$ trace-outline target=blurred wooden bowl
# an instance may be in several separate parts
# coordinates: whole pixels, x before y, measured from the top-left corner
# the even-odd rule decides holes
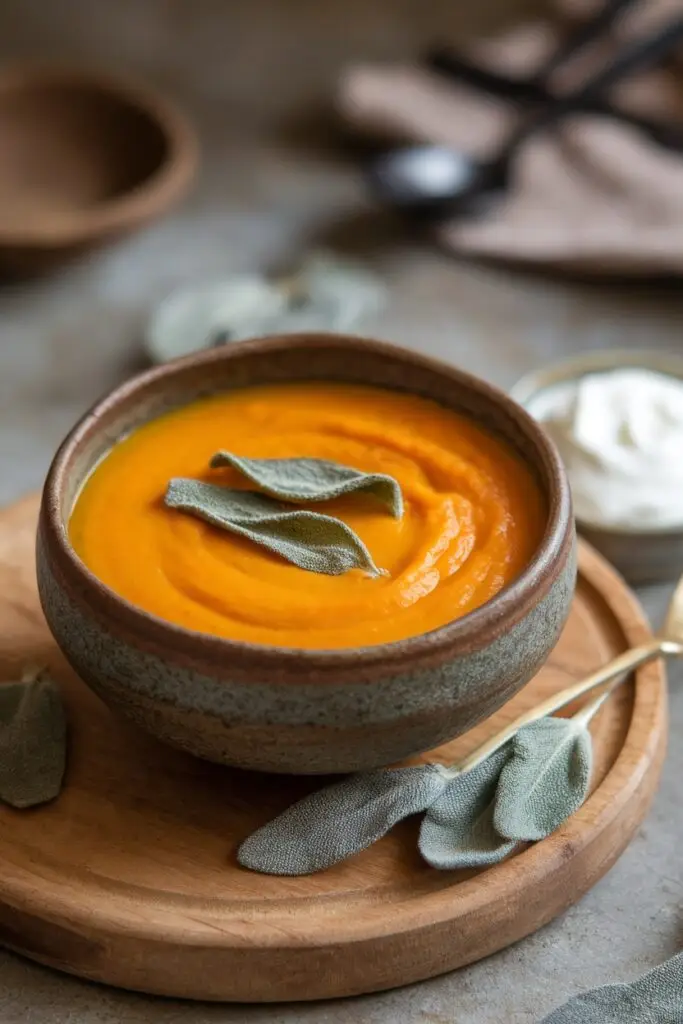
[[[147,87],[93,70],[22,63],[0,71],[0,265],[5,272],[30,273],[45,269],[66,258],[129,231],[161,214],[185,192],[197,165],[197,146],[194,133],[182,115],[168,102]]]

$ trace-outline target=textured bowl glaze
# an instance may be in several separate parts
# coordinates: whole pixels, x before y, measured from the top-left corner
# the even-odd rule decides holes
[[[610,528],[577,518],[577,527],[580,533],[618,569],[629,583],[637,585],[671,581],[678,578],[683,571],[683,523],[680,529],[622,529]],[[558,383],[575,380],[590,373],[598,373],[627,368],[640,368],[654,371],[683,380],[683,356],[677,353],[654,349],[650,350],[610,350],[588,353],[571,360],[536,371],[521,379],[511,391],[511,396],[522,405],[531,409],[534,398],[542,391]]]
[[[291,335],[212,350],[152,370],[124,384],[98,404],[76,425],[56,454],[45,485],[37,539],[38,584],[44,612],[58,644],[78,673],[103,699],[157,737],[206,759],[251,769],[302,774],[360,770],[388,764],[430,748],[465,731],[499,707],[526,683],[544,662],[568,616],[575,583],[575,539],[568,484],[556,450],[532,418],[504,394],[458,370],[386,344],[333,335]],[[533,468],[548,501],[548,523],[538,551],[521,576],[482,607],[444,627],[403,641],[352,650],[327,651],[286,649],[235,642],[179,628],[133,606],[98,581],[74,553],[67,536],[67,524],[75,498],[92,468],[122,434],[165,411],[210,393],[259,383],[309,379],[359,382],[422,394],[477,420],[512,444]]]

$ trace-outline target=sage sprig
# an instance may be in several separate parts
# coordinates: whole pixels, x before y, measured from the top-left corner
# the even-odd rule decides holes
[[[548,836],[582,805],[589,791],[593,743],[587,726],[606,697],[602,695],[571,718],[543,718],[522,727],[506,745],[469,770],[459,771],[457,766],[449,770],[453,780],[426,813],[421,826],[419,847],[424,859],[434,867],[451,869],[489,865],[505,859],[519,842],[537,841]]]
[[[165,498],[165,505],[191,514],[213,525],[257,543],[293,564],[310,571],[331,575],[339,575],[353,568],[363,569],[372,576],[382,575],[382,571],[375,564],[368,549],[358,535],[342,521],[333,517],[304,510],[289,510],[273,498],[250,491],[234,490],[190,479],[176,478],[169,483]]]
[[[494,814],[496,791],[501,771],[508,761],[510,756],[509,746],[496,752],[472,770],[456,775],[427,810],[421,825],[418,845],[421,855],[431,866],[441,869],[455,869],[487,866],[504,859],[514,848],[517,843],[500,835],[494,825]]]
[[[450,782],[435,764],[400,769],[360,773],[316,792],[297,802],[246,839],[238,849],[238,862],[247,868],[264,873],[282,875],[305,875],[323,870],[368,847],[387,833],[397,822],[430,806]]]
[[[471,868],[494,864],[510,854],[519,841],[534,841],[549,835],[580,806],[587,794],[590,780],[591,742],[588,724],[608,695],[607,691],[570,719],[543,719],[524,725],[510,741],[478,761],[470,755],[467,768],[429,764],[413,768],[380,770],[357,774],[302,799],[248,838],[238,850],[238,860],[249,869],[269,873],[295,875],[317,872],[359,852],[386,834],[395,823],[411,815],[424,812],[418,847],[428,864],[441,869]]]
[[[211,468],[228,467],[235,469],[256,485],[258,490],[286,502],[297,503],[314,503],[327,501],[352,493],[369,494],[386,506],[394,518],[401,518],[403,511],[401,487],[394,478],[386,474],[369,473],[332,461],[306,457],[269,459],[250,459],[225,451],[219,451],[211,458]]]
[[[498,783],[494,819],[494,826],[499,833],[512,840],[533,841],[541,839],[552,833],[583,804],[589,790],[592,762],[592,740],[587,724],[597,709],[590,706],[571,718],[546,718],[522,728],[511,741],[512,755],[502,769]]]
[[[0,800],[17,809],[25,809],[53,800],[60,793],[66,762],[66,719],[59,691],[56,685],[43,671],[26,670],[21,681],[0,684]]]
[[[353,331],[362,320],[379,311],[387,299],[385,283],[368,267],[340,260],[334,254],[312,253],[287,275],[268,278],[258,274],[239,274],[223,279],[191,285],[172,293],[153,311],[145,331],[145,341],[148,354],[153,361],[159,363],[200,350],[253,337],[302,331]]]
[[[579,994],[544,1018],[542,1024],[628,1024],[679,1024],[683,1019],[683,953],[679,953],[633,982],[604,986]]]

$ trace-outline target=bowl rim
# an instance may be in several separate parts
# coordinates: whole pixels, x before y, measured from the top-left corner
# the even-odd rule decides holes
[[[158,128],[166,141],[167,153],[157,168],[146,178],[119,196],[98,203],[94,208],[73,214],[72,223],[10,229],[0,228],[0,243],[23,248],[34,245],[53,247],[90,241],[98,236],[157,215],[184,192],[195,172],[199,157],[199,148],[196,134],[185,116],[175,104],[146,82],[127,74],[110,71],[85,63],[70,63],[46,60],[18,60],[7,64],[0,74],[0,97],[42,86],[70,86],[107,96],[124,106],[143,114]]]
[[[145,643],[183,656],[227,664],[233,676],[240,669],[271,670],[279,681],[287,681],[287,670],[301,669],[302,659],[311,671],[343,670],[379,667],[405,671],[415,666],[441,665],[455,647],[459,655],[483,648],[518,622],[547,594],[555,580],[553,565],[564,561],[574,543],[573,518],[569,485],[562,461],[552,441],[529,414],[501,389],[456,367],[390,343],[334,333],[299,333],[264,337],[195,353],[150,369],[127,380],[95,402],[68,433],[58,449],[48,471],[42,495],[39,529],[61,576],[65,570],[71,580],[78,579],[79,597],[91,610],[116,619],[116,623]],[[480,607],[433,630],[414,636],[381,644],[339,649],[296,648],[252,643],[211,635],[172,623],[129,602],[97,578],[73,550],[61,512],[63,493],[68,480],[69,463],[82,440],[98,430],[100,417],[120,403],[142,395],[146,389],[170,377],[240,359],[244,355],[257,355],[310,346],[367,351],[445,376],[458,385],[474,391],[489,403],[500,405],[533,443],[549,477],[547,525],[534,556],[519,576]]]
[[[642,349],[615,348],[586,352],[530,372],[519,379],[510,390],[509,395],[526,410],[536,396],[561,384],[580,379],[589,375],[631,368],[650,370],[683,381],[683,354],[667,348]],[[683,519],[680,526],[671,526],[646,528],[619,526],[610,526],[576,515],[577,525],[589,532],[598,543],[601,538],[627,541],[635,539],[680,540],[683,535]]]

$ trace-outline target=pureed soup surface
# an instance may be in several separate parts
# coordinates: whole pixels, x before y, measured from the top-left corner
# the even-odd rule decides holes
[[[468,419],[419,396],[362,386],[314,382],[252,387],[203,399],[150,422],[117,444],[91,475],[76,503],[70,523],[70,537],[77,554],[100,580],[132,603],[168,621],[206,633],[254,643],[305,648],[347,648],[393,641],[431,631],[483,604],[522,571],[539,544],[546,518],[545,502],[529,469],[505,444]],[[255,488],[233,469],[208,470],[209,458],[220,448],[251,458],[317,457],[396,477],[403,491],[405,515],[396,521],[373,496],[358,494],[302,507],[341,518],[361,536],[377,565],[390,573],[374,579],[357,568],[337,577],[300,569],[252,542],[165,506],[162,499],[172,477],[192,477],[235,488]]]

